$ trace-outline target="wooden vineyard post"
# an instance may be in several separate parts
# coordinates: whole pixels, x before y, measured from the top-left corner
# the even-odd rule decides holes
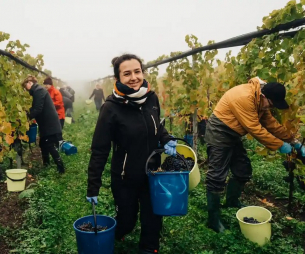
[[[192,118],[193,124],[192,122],[193,130],[193,149],[196,155],[197,155],[197,146],[198,134],[198,130],[197,115],[198,109],[196,108],[193,114],[193,120]],[[195,74],[195,70],[194,65],[195,67],[195,61],[196,61],[194,57],[196,55],[192,55],[192,68],[194,72],[194,76]]]
[[[291,155],[287,155],[288,166],[289,172],[289,189],[288,206],[288,212],[291,216],[292,210],[293,195],[294,183],[294,174],[293,170],[294,170],[292,159],[292,157]]]

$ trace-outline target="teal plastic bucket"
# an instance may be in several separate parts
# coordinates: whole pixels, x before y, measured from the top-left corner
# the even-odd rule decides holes
[[[64,140],[60,146],[60,150],[66,154],[66,155],[70,155],[78,153],[77,152],[77,147],[76,147],[72,144],[68,142],[65,141]]]
[[[77,229],[77,227],[85,223],[91,222],[92,225],[94,225],[94,216],[92,215],[90,216],[82,217],[74,222],[73,226],[75,231],[78,251],[78,254],[113,254],[114,252],[115,232],[116,222],[114,218],[102,215],[96,215],[97,225],[102,226],[107,226],[107,230],[98,232],[95,235],[95,232],[88,232]]]
[[[150,193],[152,204],[154,214],[158,215],[167,216],[181,216],[187,214],[188,206],[189,172],[159,172],[155,173],[149,172],[148,174],[150,189]]]
[[[184,136],[184,140],[186,140],[188,144],[192,147],[193,147],[193,135],[192,134],[188,134]]]
[[[37,124],[32,124],[30,127],[29,131],[26,132],[26,134],[27,134],[29,138],[29,142],[27,143],[34,143],[36,142],[37,130]]]

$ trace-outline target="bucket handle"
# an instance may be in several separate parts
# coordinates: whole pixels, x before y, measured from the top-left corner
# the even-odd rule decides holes
[[[158,149],[154,150],[148,158],[146,162],[145,169],[146,174],[148,175],[149,171],[148,173],[148,163],[151,158],[155,155],[159,153],[161,153],[165,152],[165,149]]]
[[[17,181],[22,181],[26,179],[26,177],[25,177],[21,179],[13,179],[7,176],[6,176],[8,179],[14,182]]]
[[[155,150],[154,150],[148,158],[146,162],[145,169],[146,174],[148,175],[148,173],[152,172],[149,170],[148,172],[148,163],[151,158],[156,154],[165,152],[165,149],[157,149]],[[189,167],[186,161],[182,155],[177,152],[178,153],[176,153],[179,158],[185,163],[186,167],[186,171],[189,171]],[[183,140],[182,138],[181,140]]]

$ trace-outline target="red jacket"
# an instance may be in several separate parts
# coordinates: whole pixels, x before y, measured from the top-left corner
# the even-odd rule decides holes
[[[52,100],[54,104],[59,117],[59,119],[65,119],[65,112],[63,100],[62,96],[59,90],[57,90],[53,85],[48,91]]]

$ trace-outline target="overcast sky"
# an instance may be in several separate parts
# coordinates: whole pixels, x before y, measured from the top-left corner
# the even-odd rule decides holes
[[[54,76],[66,81],[77,80],[92,80],[112,74],[111,62],[112,58],[123,53],[133,53],[138,55],[147,62],[155,59],[161,55],[176,51],[189,50],[184,40],[185,35],[190,34],[196,35],[204,46],[210,40],[219,41],[249,32],[255,31],[257,26],[261,26],[263,17],[269,14],[272,10],[284,7],[289,0],[127,0],[0,0],[0,31],[10,33],[12,41],[18,39],[23,43],[27,43],[31,46],[28,51],[31,55],[44,54],[45,68],[52,70]],[[219,58],[222,58],[229,49],[219,51]],[[0,48],[3,49],[5,45],[0,43]],[[236,53],[239,49],[235,48],[232,52]]]

